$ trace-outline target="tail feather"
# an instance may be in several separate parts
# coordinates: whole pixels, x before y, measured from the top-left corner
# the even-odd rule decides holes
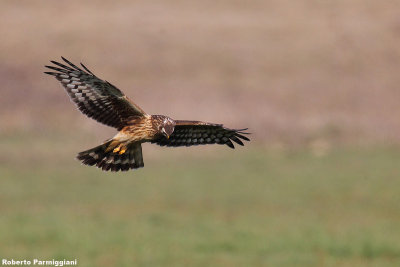
[[[85,151],[80,152],[77,156],[78,160],[82,161],[83,164],[91,166],[95,165],[105,171],[127,171],[131,169],[136,169],[144,166],[142,154],[141,144],[134,144],[128,145],[125,152],[120,155],[120,151],[114,152],[114,147],[119,144],[112,139],[107,141],[101,145]]]

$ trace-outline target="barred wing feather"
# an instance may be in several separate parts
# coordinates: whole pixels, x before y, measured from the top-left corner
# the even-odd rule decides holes
[[[69,61],[62,57],[67,65],[54,61],[50,61],[56,66],[45,66],[53,71],[44,73],[54,76],[65,88],[72,101],[76,104],[79,110],[83,113],[99,122],[109,126],[117,128],[119,130],[125,126],[125,122],[131,118],[137,116],[143,116],[147,114],[142,109],[127,98],[122,91],[110,83],[100,79],[95,75],[81,63],[82,69]]]
[[[244,132],[248,129],[232,129],[226,128],[221,124],[215,124],[196,121],[183,121],[177,120],[174,131],[168,139],[163,136],[151,142],[163,146],[173,146],[171,147],[186,146],[213,144],[217,144],[226,145],[232,148],[234,148],[233,142],[243,146],[242,140],[249,141],[249,137],[244,136],[250,133]]]

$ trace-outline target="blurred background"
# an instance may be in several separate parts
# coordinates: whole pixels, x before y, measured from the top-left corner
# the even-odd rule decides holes
[[[400,4],[396,1],[349,0],[327,1],[314,0],[222,1],[114,1],[80,2],[42,1],[0,1],[0,93],[0,254],[3,258],[26,259],[77,259],[80,266],[396,266],[400,263],[400,119]],[[222,123],[231,128],[250,127],[252,141],[234,150],[219,146],[168,149],[148,144],[143,146],[145,168],[127,173],[106,173],[92,167],[82,166],[74,158],[77,152],[97,145],[114,134],[115,130],[88,119],[77,110],[57,80],[42,73],[50,60],[60,60],[61,55],[76,63],[82,62],[100,78],[108,80],[122,90],[149,114],[164,114],[176,119],[188,119]]]

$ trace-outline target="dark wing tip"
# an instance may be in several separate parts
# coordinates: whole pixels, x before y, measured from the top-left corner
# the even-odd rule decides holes
[[[235,149],[234,145],[233,144],[229,139],[228,142],[225,143],[227,146],[233,149]]]
[[[248,137],[244,136],[241,134],[236,133],[235,136],[240,138],[246,141],[250,141],[250,139]]]
[[[92,76],[97,77],[82,63],[80,63],[84,70],[83,70],[64,57],[62,55],[61,58],[64,62],[68,64],[69,65],[65,65],[59,62],[52,60],[50,60],[50,62],[58,67],[47,65],[45,65],[45,67],[50,69],[65,73],[77,71],[82,72],[89,75],[94,75]]]
[[[240,140],[241,139],[236,136],[233,136],[229,138],[231,139],[231,140],[242,146],[244,146],[244,143]]]
[[[73,68],[78,71],[84,71],[81,69],[77,66],[62,56],[61,55],[62,60],[68,64]]]
[[[86,71],[94,76],[96,76],[82,63],[79,64],[86,70]]]
[[[235,129],[234,132],[235,132],[234,135],[236,138],[241,139],[246,141],[250,141],[250,139],[244,135],[249,135],[252,133],[246,132],[248,129],[249,128],[245,128],[241,129]]]
[[[53,72],[43,72],[46,74],[54,76],[57,76],[57,73]]]
[[[68,61],[65,57],[61,56],[61,59],[68,64],[72,66],[75,64],[72,64],[69,60]]]
[[[233,129],[238,132],[242,132],[247,130],[250,128],[245,128],[241,129]]]

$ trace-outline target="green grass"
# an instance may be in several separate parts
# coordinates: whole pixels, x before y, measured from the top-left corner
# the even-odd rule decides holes
[[[23,155],[21,163],[17,152],[32,141],[17,141],[9,139],[1,144],[8,153],[0,158],[3,162],[0,166],[0,257],[11,259],[78,259],[79,266],[400,266],[400,150],[387,148],[354,149],[336,148],[323,157],[317,157],[305,150],[281,152],[277,153],[251,146],[232,151],[218,147],[217,151],[202,148],[184,149],[165,149],[151,150],[146,158],[148,146],[144,147],[146,167],[138,171],[121,174],[104,173],[95,168],[82,166],[72,158],[76,148],[64,143],[66,151],[51,151],[50,147],[60,147],[60,140],[31,144],[35,153]]]

